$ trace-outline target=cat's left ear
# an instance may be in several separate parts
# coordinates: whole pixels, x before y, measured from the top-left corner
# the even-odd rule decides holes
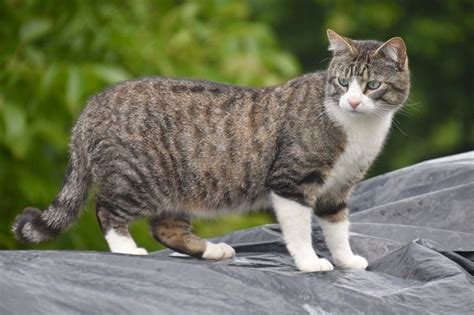
[[[342,36],[338,34],[334,31],[328,28],[327,33],[327,34],[329,41],[330,44],[328,50],[332,51],[334,54],[348,52],[351,54],[355,55],[357,51],[355,46],[352,40],[348,38]]]
[[[395,37],[390,39],[383,44],[375,51],[374,55],[381,53],[387,58],[391,59],[397,63],[400,69],[403,69],[407,62],[407,51],[406,46],[402,38],[398,37]]]

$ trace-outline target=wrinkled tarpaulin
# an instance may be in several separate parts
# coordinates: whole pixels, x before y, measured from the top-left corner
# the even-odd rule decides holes
[[[189,258],[169,257],[170,251],[162,251],[149,256],[140,257],[105,253],[61,251],[0,251],[0,314],[21,313],[133,313],[137,314],[176,313],[310,313],[410,313],[474,313],[474,152],[426,162],[367,180],[358,186],[351,201],[352,243],[355,252],[368,258],[370,264],[367,271],[336,270],[322,273],[304,274],[297,271],[283,244],[279,225],[269,225],[234,233],[220,239],[236,247],[237,257],[231,260],[212,262]],[[319,255],[328,257],[319,228],[315,224],[313,241]]]

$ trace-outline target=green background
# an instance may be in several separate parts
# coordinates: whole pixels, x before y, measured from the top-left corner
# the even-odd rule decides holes
[[[89,97],[111,84],[124,80],[151,75],[196,78],[253,86],[276,84],[303,73],[326,68],[330,55],[327,49],[326,29],[331,28],[346,36],[354,38],[384,40],[400,35],[406,41],[412,74],[413,87],[408,104],[398,116],[384,152],[373,167],[369,177],[427,159],[472,150],[474,146],[474,82],[474,1],[355,1],[315,0],[285,1],[281,0],[163,1],[2,0],[0,4],[0,249],[32,248],[61,249],[106,250],[106,245],[97,225],[91,202],[77,224],[55,241],[35,246],[17,244],[10,232],[10,226],[15,216],[26,206],[47,207],[59,189],[66,168],[70,130]],[[270,214],[251,214],[240,216],[234,215],[195,223],[196,232],[207,237],[221,235],[230,231],[274,221]],[[138,243],[151,251],[161,247],[149,237],[146,222],[132,224],[132,232]]]

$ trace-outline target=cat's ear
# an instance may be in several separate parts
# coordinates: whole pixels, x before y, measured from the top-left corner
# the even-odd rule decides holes
[[[398,37],[395,37],[390,39],[383,44],[375,51],[374,55],[381,53],[387,58],[389,58],[396,62],[401,69],[406,65],[407,57],[406,46],[402,38]]]
[[[330,44],[328,50],[332,51],[334,54],[339,53],[348,52],[352,54],[356,54],[357,51],[355,46],[352,40],[348,38],[342,36],[338,34],[334,31],[330,29],[327,29],[327,34],[329,41]]]

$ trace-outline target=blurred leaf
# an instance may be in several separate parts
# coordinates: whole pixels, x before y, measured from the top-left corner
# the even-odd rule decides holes
[[[20,36],[21,40],[25,41],[29,41],[34,40],[43,36],[47,34],[52,28],[52,24],[51,20],[42,18],[37,18],[23,24],[20,30]]]
[[[76,67],[72,66],[68,71],[68,76],[66,88],[65,100],[68,107],[71,113],[75,113],[79,111],[80,100],[82,89],[82,84],[80,70]]]
[[[44,93],[50,92],[51,89],[54,83],[58,76],[58,69],[57,65],[53,64],[52,64],[47,67],[47,69],[42,77],[42,79],[40,85],[40,92],[43,96]]]
[[[59,125],[55,125],[50,119],[43,118],[39,118],[33,123],[32,129],[37,136],[41,136],[41,138],[45,140],[58,150],[67,151],[68,147],[68,135],[65,135],[63,130]]]
[[[44,60],[45,60],[43,52],[39,50],[34,47],[30,46],[29,46],[24,49],[24,51],[25,57],[33,64],[41,66],[44,64]]]
[[[2,116],[5,128],[4,140],[7,145],[16,157],[20,158],[25,156],[28,147],[29,141],[26,128],[26,116],[24,111],[20,108],[14,104],[5,102],[2,108]]]
[[[11,104],[5,104],[3,107],[3,117],[5,121],[6,129],[6,138],[20,138],[23,134],[25,130],[25,115],[23,111],[18,107]]]
[[[440,150],[447,151],[451,149],[458,140],[459,142],[459,136],[461,135],[460,130],[460,125],[454,121],[450,121],[442,125],[439,125],[433,137],[431,137],[432,146]]]
[[[275,53],[271,54],[268,54],[267,57],[271,59],[271,64],[274,64],[277,69],[282,73],[289,76],[298,71],[299,69],[297,61],[290,54],[284,53]]]
[[[105,82],[109,84],[117,83],[118,82],[128,80],[131,78],[130,74],[125,70],[123,68],[116,66],[94,65],[93,69],[95,74],[101,79]]]

